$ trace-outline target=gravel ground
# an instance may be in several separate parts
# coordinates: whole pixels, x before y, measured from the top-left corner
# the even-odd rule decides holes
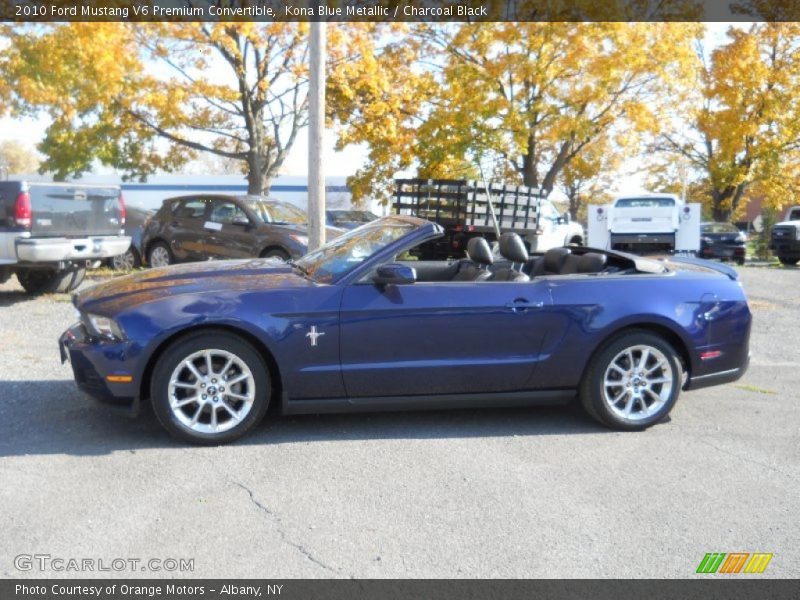
[[[755,317],[751,346],[753,361],[747,376],[735,384],[683,394],[669,421],[640,434],[611,432],[597,426],[575,409],[499,410],[340,416],[272,417],[241,443],[219,448],[184,447],[168,438],[149,412],[136,421],[120,417],[84,400],[74,386],[69,365],[59,364],[56,338],[75,318],[67,296],[27,298],[13,279],[0,287],[0,497],[3,528],[0,537],[0,577],[107,575],[102,573],[18,571],[13,559],[20,554],[45,554],[62,558],[194,559],[194,569],[174,572],[122,571],[125,576],[268,577],[691,577],[706,552],[769,552],[775,555],[764,576],[795,578],[800,571],[800,319],[800,269],[744,268],[740,271]]]

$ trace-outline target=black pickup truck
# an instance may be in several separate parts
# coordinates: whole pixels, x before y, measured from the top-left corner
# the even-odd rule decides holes
[[[0,283],[6,282],[13,273],[27,292],[33,294],[71,291],[79,286],[84,277],[87,264],[123,253],[130,245],[130,238],[122,235],[125,219],[125,205],[118,186],[95,186],[67,183],[44,183],[24,181],[0,181]]]

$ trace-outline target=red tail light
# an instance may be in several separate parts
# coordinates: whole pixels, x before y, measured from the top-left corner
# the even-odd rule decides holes
[[[120,223],[123,227],[125,225],[127,213],[126,212],[126,208],[125,204],[124,197],[120,194],[118,201],[119,205]]]
[[[22,192],[17,196],[15,210],[15,219],[17,226],[29,228],[32,221],[31,202],[29,193],[27,192]]]

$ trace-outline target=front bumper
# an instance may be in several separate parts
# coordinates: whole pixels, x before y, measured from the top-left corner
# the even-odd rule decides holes
[[[100,236],[102,237],[72,238],[18,238],[15,243],[17,259],[21,262],[41,263],[46,262],[75,261],[106,258],[124,254],[130,246],[131,238],[127,236]]]
[[[129,341],[111,342],[97,340],[90,335],[83,323],[79,322],[65,331],[59,339],[59,349],[62,364],[68,360],[71,364],[76,383],[81,391],[93,399],[108,405],[118,411],[130,416],[136,416],[140,411],[139,383],[133,375],[129,362],[132,353],[136,354],[135,346]],[[109,381],[109,377],[116,378],[132,376],[130,382]]]
[[[773,237],[769,247],[776,255],[783,256],[800,257],[800,240],[790,240]]]

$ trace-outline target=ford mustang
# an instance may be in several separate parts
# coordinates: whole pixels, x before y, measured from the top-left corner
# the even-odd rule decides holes
[[[551,249],[542,255],[529,256],[519,236],[507,232],[493,250],[483,238],[471,238],[464,259],[446,261],[415,260],[416,248],[444,234],[440,225],[414,217],[390,216],[365,224],[297,260],[251,259],[163,267],[98,284],[73,296],[81,319],[60,337],[62,361],[69,359],[78,385],[87,394],[134,414],[148,400],[161,423],[174,436],[195,443],[220,444],[242,436],[263,419],[271,402],[285,414],[470,407],[524,406],[578,401],[600,423],[619,430],[640,430],[662,421],[675,404],[680,391],[733,381],[746,372],[751,314],[734,268],[693,258],[646,259],[618,252],[576,247]]]

